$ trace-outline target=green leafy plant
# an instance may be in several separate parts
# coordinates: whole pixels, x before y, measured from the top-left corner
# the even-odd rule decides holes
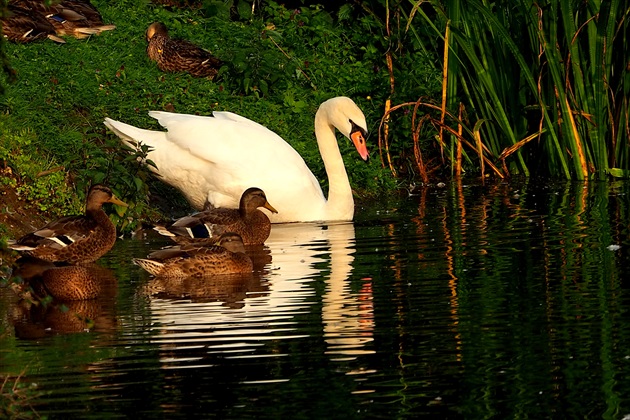
[[[192,8],[165,7],[128,0],[113,3],[95,0],[93,4],[100,10],[106,23],[116,23],[116,30],[82,40],[67,38],[64,46],[45,41],[25,45],[3,44],[17,78],[0,98],[0,159],[13,169],[14,188],[42,211],[68,214],[82,211],[84,195],[90,183],[105,182],[130,206],[125,213],[111,212],[119,227],[129,230],[139,225],[140,221],[166,217],[156,212],[156,203],[173,202],[158,208],[168,211],[174,206],[185,212],[191,210],[180,196],[160,183],[142,163],[146,150],[130,152],[121,147],[120,140],[103,126],[103,118],[109,117],[148,129],[162,129],[146,114],[150,109],[204,115],[220,109],[235,112],[262,123],[286,139],[300,152],[319,179],[323,179],[323,165],[314,143],[313,117],[321,101],[337,95],[351,96],[365,112],[372,135],[368,138],[374,155],[379,118],[383,111],[382,97],[389,92],[388,75],[380,50],[382,45],[379,20],[356,6],[336,13],[316,5],[290,9],[271,1],[259,3],[244,2],[220,4],[206,1]],[[198,79],[184,73],[163,73],[146,56],[145,29],[154,21],[164,21],[173,36],[190,40],[210,50],[226,64],[216,80]],[[340,140],[352,185],[359,196],[374,195],[386,188],[394,188],[394,182],[376,158],[367,165],[355,158],[349,142]],[[355,14],[364,30],[361,34],[352,30],[354,22],[350,14]],[[43,198],[54,191],[56,197]]]

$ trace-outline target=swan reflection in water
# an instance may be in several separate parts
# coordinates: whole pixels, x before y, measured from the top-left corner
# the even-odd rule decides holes
[[[274,224],[269,237],[260,255],[270,257],[270,261],[250,276],[232,277],[225,281],[211,279],[214,291],[206,296],[192,295],[190,289],[181,294],[181,287],[191,287],[194,283],[181,283],[174,289],[175,293],[151,293],[151,308],[158,334],[154,338],[167,350],[187,349],[177,357],[171,350],[161,361],[167,365],[194,361],[193,365],[198,366],[202,358],[209,353],[222,354],[227,357],[282,356],[269,349],[262,350],[263,343],[273,340],[297,339],[307,337],[295,316],[311,311],[310,306],[317,303],[316,288],[309,283],[322,277],[326,283],[322,302],[322,319],[325,339],[328,345],[327,353],[336,358],[353,358],[373,351],[364,347],[373,340],[374,324],[371,291],[367,282],[358,294],[350,291],[350,277],[352,269],[355,238],[354,225],[350,223],[317,224],[313,223],[295,223],[291,224]],[[203,348],[203,354],[191,355],[191,347]],[[153,282],[160,279],[150,279],[147,288]]]

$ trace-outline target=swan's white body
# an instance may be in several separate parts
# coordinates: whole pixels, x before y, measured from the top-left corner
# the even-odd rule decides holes
[[[208,203],[215,207],[237,208],[242,192],[251,187],[262,188],[270,204],[278,210],[277,214],[268,213],[272,223],[337,220],[342,221],[352,220],[354,211],[352,192],[335,134],[335,127],[347,137],[352,139],[364,160],[369,158],[364,139],[367,129],[364,115],[351,99],[339,96],[322,103],[315,117],[315,132],[319,148],[329,179],[329,198],[325,198],[319,183],[298,153],[278,135],[260,124],[230,112],[213,112],[213,117],[199,116],[156,111],[149,112],[167,131],[146,130],[106,118],[104,123],[129,146],[135,148],[142,144],[151,146],[147,158],[153,161],[158,168],[150,167],[165,182],[181,191],[194,208],[203,209]]]

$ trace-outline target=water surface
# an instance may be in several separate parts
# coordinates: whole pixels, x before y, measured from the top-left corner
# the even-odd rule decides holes
[[[228,418],[491,418],[622,418],[630,413],[630,307],[628,264],[630,246],[628,185],[609,183],[534,184],[452,185],[421,190],[418,194],[358,207],[354,223],[274,225],[265,249],[255,254],[257,270],[253,275],[173,282],[152,278],[130,262],[169,242],[152,234],[119,240],[113,250],[98,262],[115,281],[107,294],[94,301],[36,308],[21,305],[10,288],[0,289],[0,378],[6,379],[0,410],[52,417],[127,417],[133,415],[162,418],[198,416]],[[6,393],[15,384],[17,393]]]

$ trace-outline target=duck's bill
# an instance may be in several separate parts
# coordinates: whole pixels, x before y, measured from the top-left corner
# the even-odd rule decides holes
[[[127,207],[129,206],[127,204],[116,197],[114,195],[109,201],[109,202],[120,206]]]
[[[273,213],[278,213],[278,212],[272,205],[267,202],[266,202],[264,206],[264,207]]]

